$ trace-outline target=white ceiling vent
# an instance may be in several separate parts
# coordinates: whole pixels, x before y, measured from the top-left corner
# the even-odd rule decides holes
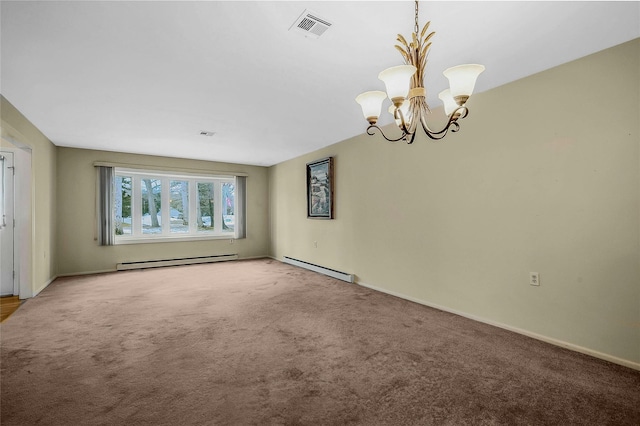
[[[319,38],[332,24],[328,20],[321,18],[314,12],[306,9],[291,26],[289,30],[305,35],[306,37]]]

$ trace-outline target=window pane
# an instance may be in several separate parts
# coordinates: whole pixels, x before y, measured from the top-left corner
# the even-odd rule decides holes
[[[222,222],[223,232],[233,232],[235,228],[235,215],[234,206],[235,188],[233,183],[223,183],[222,186],[223,221]]]
[[[214,183],[208,183],[198,182],[197,187],[197,192],[198,200],[197,205],[198,209],[197,214],[197,222],[198,232],[212,232],[214,229],[214,223],[213,219],[214,215]]]
[[[142,211],[142,234],[162,234],[161,221],[161,180],[157,179],[141,179]]]
[[[189,233],[189,225],[188,221],[189,217],[189,213],[188,209],[189,205],[189,192],[188,181],[176,181],[172,180],[170,183],[170,233]]]
[[[116,175],[115,186],[114,214],[115,218],[115,231],[116,235],[132,235],[132,218],[131,214],[132,178],[128,176],[122,176]]]

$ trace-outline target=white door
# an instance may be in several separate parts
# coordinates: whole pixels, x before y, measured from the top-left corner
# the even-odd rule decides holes
[[[10,152],[0,151],[0,163],[1,167],[0,176],[0,296],[18,294],[14,287],[14,189],[13,180],[14,174],[13,153]]]

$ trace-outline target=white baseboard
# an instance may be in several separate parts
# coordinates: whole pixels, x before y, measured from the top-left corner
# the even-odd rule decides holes
[[[55,278],[60,277],[67,277],[87,275],[91,275],[107,273],[118,272],[117,268],[113,268],[109,269],[90,271],[86,271],[60,274]],[[269,258],[270,256],[263,255],[261,256],[239,257],[238,260],[247,260],[256,259]]]
[[[58,277],[69,277],[76,276],[91,275],[116,272],[118,271],[114,268],[115,269],[110,269],[91,271],[76,272],[70,273],[59,274]]]
[[[274,259],[272,256],[266,255],[256,255],[258,256],[253,256],[239,257],[238,260],[252,260],[269,258]]]
[[[640,363],[635,362],[597,351],[567,342],[501,323],[442,306],[400,293],[371,285],[362,282],[356,281],[358,285],[377,291],[407,300],[423,305],[454,314],[476,321],[497,327],[561,347],[591,356],[636,370],[640,371]]]
[[[49,285],[58,278],[58,275],[56,275],[54,276],[44,283],[44,285],[37,289],[34,289],[33,293],[31,296],[31,297],[35,297]]]

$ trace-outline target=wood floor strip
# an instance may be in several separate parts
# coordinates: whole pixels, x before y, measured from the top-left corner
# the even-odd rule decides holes
[[[4,297],[0,298],[0,323],[3,322],[20,307],[21,303],[18,296],[12,296],[8,297]]]

